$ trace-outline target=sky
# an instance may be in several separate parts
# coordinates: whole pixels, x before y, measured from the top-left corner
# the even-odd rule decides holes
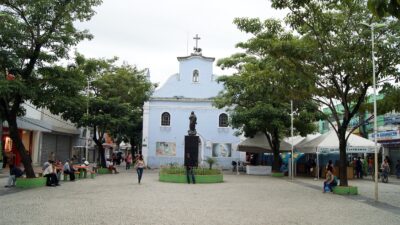
[[[115,56],[119,57],[120,62],[124,61],[132,65],[136,65],[139,69],[149,68],[152,82],[162,84],[170,76],[178,72],[178,65],[177,57],[186,56],[192,52],[195,45],[193,38],[197,33],[200,37],[199,46],[203,51],[204,56],[216,58],[214,65],[214,75],[225,75],[233,72],[222,70],[216,66],[216,61],[221,58],[227,57],[239,51],[235,46],[238,42],[247,40],[250,36],[240,32],[233,23],[234,18],[239,17],[262,18],[284,18],[284,12],[270,8],[271,3],[267,0],[157,0],[104,0],[102,5],[96,8],[97,13],[90,21],[76,24],[81,29],[88,29],[95,39],[80,42],[74,49],[90,58],[111,58]]]

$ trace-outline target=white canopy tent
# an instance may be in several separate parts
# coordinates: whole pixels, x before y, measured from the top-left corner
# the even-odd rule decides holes
[[[294,146],[295,148],[301,152],[306,153],[316,153],[317,157],[317,167],[319,170],[319,161],[318,154],[325,154],[330,153],[339,154],[339,140],[335,131],[331,130],[326,133],[316,137],[308,141],[303,141]],[[352,134],[351,133],[347,141],[347,146],[346,153],[375,153],[375,144],[374,142],[359,136]],[[346,131],[346,137],[350,134]],[[318,170],[317,175],[319,179],[319,172]],[[380,148],[380,144],[378,144],[378,148]]]
[[[265,135],[261,133],[257,133],[253,138],[248,138],[238,144],[238,148],[237,149],[238,151],[256,153],[261,153],[272,152],[271,148]],[[291,144],[284,140],[281,140],[280,145],[280,151],[290,151],[291,149]]]

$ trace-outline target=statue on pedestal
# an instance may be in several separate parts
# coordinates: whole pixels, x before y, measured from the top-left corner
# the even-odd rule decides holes
[[[188,135],[196,135],[197,133],[195,128],[197,123],[197,118],[193,111],[192,111],[190,116],[189,118],[190,122],[189,126]]]

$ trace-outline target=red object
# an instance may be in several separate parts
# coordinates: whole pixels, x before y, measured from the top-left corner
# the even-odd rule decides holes
[[[7,73],[6,79],[9,80],[15,80],[15,76],[13,74],[9,73]]]

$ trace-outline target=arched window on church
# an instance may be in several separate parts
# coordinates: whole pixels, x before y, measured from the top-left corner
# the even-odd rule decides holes
[[[224,113],[223,113],[219,115],[219,127],[228,127],[228,115]]]
[[[170,114],[168,112],[164,112],[163,114],[162,112],[161,119],[161,126],[170,126]]]
[[[193,76],[192,80],[194,83],[198,83],[199,81],[199,71],[198,70],[194,70],[193,72]]]

